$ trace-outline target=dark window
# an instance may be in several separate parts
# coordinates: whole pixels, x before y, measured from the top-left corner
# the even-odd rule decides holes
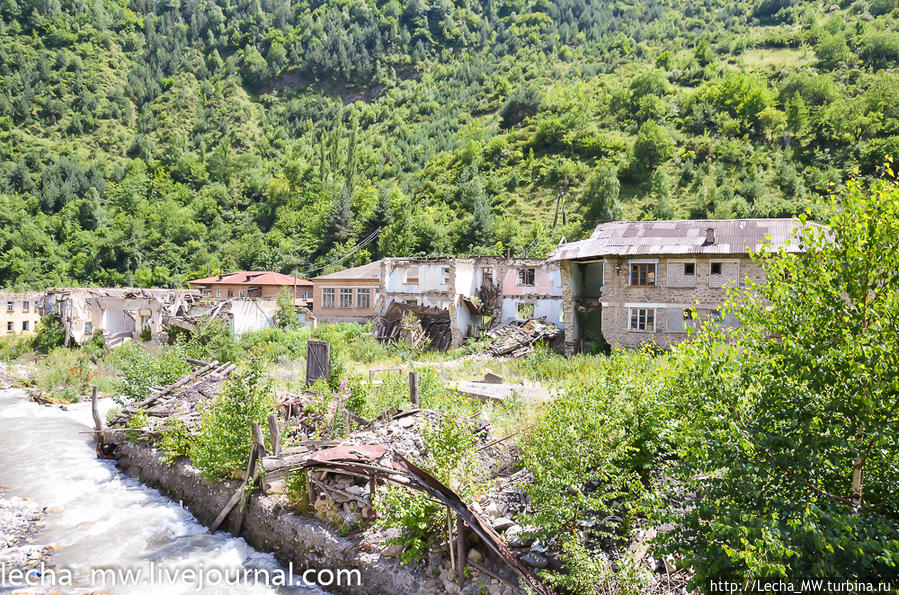
[[[656,263],[636,263],[631,265],[630,284],[632,286],[655,286],[656,268]]]
[[[711,274],[714,275],[720,275],[722,272],[722,263],[718,262],[712,262],[711,265]]]
[[[12,321],[8,321],[10,322],[7,322],[7,331],[14,331],[14,324]]]
[[[691,276],[695,274],[695,263],[685,263],[684,266],[684,275],[689,275]]]
[[[520,286],[535,286],[535,268],[522,268],[524,269],[519,269],[518,284]]]
[[[24,331],[28,331],[29,329],[29,322],[27,321],[23,321],[22,324],[22,330]]]
[[[227,297],[229,298],[233,298],[234,296],[234,291],[230,289],[228,290],[227,291]]]

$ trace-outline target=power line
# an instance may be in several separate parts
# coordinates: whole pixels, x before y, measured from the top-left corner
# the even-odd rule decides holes
[[[338,259],[324,265],[317,267],[305,270],[301,274],[305,275],[309,273],[319,271],[344,261],[355,253],[373,242],[378,237],[383,228],[379,227],[367,237],[360,242],[348,253]]]

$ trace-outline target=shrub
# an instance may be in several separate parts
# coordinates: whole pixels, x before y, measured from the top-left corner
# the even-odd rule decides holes
[[[517,125],[525,119],[536,114],[539,108],[541,102],[541,98],[537,88],[530,86],[517,87],[507,99],[500,111],[501,127],[507,129]]]
[[[868,192],[854,180],[829,207],[829,232],[810,229],[792,242],[804,246],[804,253],[771,253],[756,257],[768,281],[751,287],[748,296],[732,293],[733,308],[743,326],[724,337],[718,332],[707,332],[677,348],[678,373],[673,380],[682,395],[683,432],[678,446],[683,458],[674,470],[682,489],[670,499],[676,528],[666,541],[695,570],[694,584],[704,584],[710,577],[739,581],[758,576],[855,578],[860,577],[896,577],[899,554],[899,467],[899,434],[890,428],[896,418],[896,388],[899,384],[897,301],[899,297],[899,189],[895,182],[879,182]],[[702,494],[684,508],[682,493]]]
[[[383,527],[396,527],[401,529],[402,535],[388,542],[405,546],[401,558],[403,564],[422,559],[430,545],[447,537],[447,512],[443,504],[419,492],[414,492],[402,487],[390,486],[379,493],[376,505],[378,512],[378,526]],[[425,426],[422,433],[423,442],[428,452],[428,461],[423,467],[455,491],[465,500],[470,501],[477,489],[474,474],[478,461],[475,449],[475,438],[468,426],[452,415],[446,415],[436,422]]]
[[[121,379],[119,389],[128,400],[138,401],[148,398],[153,387],[170,384],[193,369],[187,361],[187,348],[182,344],[164,347],[158,356],[151,354],[143,344],[131,341],[113,351],[113,362],[120,372]]]
[[[44,316],[41,320],[36,334],[32,339],[32,349],[36,352],[42,354],[47,354],[54,349],[62,346],[65,340],[66,332],[60,321],[56,317],[50,316]]]
[[[190,449],[190,458],[206,478],[212,480],[236,477],[245,469],[253,442],[252,425],[265,423],[268,416],[274,411],[275,399],[271,378],[265,373],[265,361],[261,349],[253,349],[241,369],[233,374],[224,382],[219,394],[207,405],[201,407],[201,417],[198,433]]]

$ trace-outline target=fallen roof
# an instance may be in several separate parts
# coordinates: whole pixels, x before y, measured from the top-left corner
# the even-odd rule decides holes
[[[347,279],[372,279],[376,280],[380,278],[380,270],[381,260],[364,265],[343,270],[317,277],[312,281],[324,280]]]
[[[189,281],[190,284],[233,284],[262,285],[291,286],[289,285],[306,286],[311,286],[311,282],[305,279],[300,278],[271,271],[237,271],[237,272],[225,274],[199,279]]]
[[[790,252],[803,252],[799,239],[794,233],[804,225],[796,219],[738,219],[734,220],[676,220],[654,221],[618,221],[599,224],[589,239],[560,245],[548,257],[548,261],[573,260],[616,255],[715,254],[745,254],[747,250],[757,251],[785,249]],[[708,243],[706,232],[713,229],[714,241]],[[806,227],[823,227],[814,223],[807,223]]]

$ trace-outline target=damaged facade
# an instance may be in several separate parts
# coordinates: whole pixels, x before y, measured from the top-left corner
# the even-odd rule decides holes
[[[41,319],[44,295],[37,292],[0,292],[0,335],[32,335]]]
[[[460,346],[466,338],[477,336],[482,327],[494,327],[532,318],[541,318],[558,327],[564,326],[562,284],[559,264],[533,259],[508,259],[500,257],[476,257],[472,258],[385,258],[380,261],[380,283],[382,290],[377,309],[379,315],[383,317],[397,308],[397,304],[416,309],[425,309],[435,316],[445,310],[448,316],[449,346]],[[441,337],[437,342],[444,343]]]
[[[647,343],[669,346],[684,340],[695,318],[718,318],[724,326],[738,324],[732,316],[721,317],[719,311],[727,296],[727,287],[746,287],[746,281],[759,282],[764,280],[762,269],[749,258],[749,252],[776,251],[801,252],[802,248],[793,233],[803,224],[794,219],[748,219],[740,220],[623,221],[599,224],[589,239],[560,245],[549,257],[549,262],[560,264],[565,297],[565,353],[581,352],[585,344],[605,341],[612,345],[634,347]]]
[[[127,340],[149,335],[150,339],[163,340],[162,333],[168,328],[170,319],[186,315],[194,303],[200,300],[200,293],[189,290],[111,288],[65,288],[47,290],[44,301],[44,314],[58,317],[66,331],[65,342],[80,345],[96,334],[102,335],[104,344],[111,348]]]
[[[104,345],[111,348],[131,339],[143,339],[156,342],[167,342],[170,328],[179,328],[194,332],[211,320],[223,320],[238,335],[275,326],[279,307],[275,299],[230,299],[215,301],[193,290],[116,288],[65,288],[48,290],[43,296],[43,314],[57,316],[66,331],[65,343],[80,345],[96,334],[102,336]],[[300,324],[308,324],[312,317],[306,308],[300,308]]]

